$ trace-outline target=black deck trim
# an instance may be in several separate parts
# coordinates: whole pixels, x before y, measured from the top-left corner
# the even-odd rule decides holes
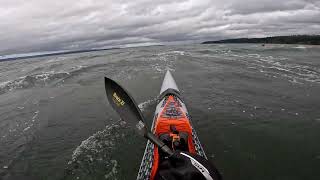
[[[158,98],[158,102],[159,102],[165,97],[169,95],[173,95],[177,97],[183,102],[184,102],[182,97],[179,91],[175,89],[170,88],[166,90],[160,94]]]

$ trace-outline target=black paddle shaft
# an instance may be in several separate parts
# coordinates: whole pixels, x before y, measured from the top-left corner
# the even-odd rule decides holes
[[[145,137],[150,140],[153,144],[157,145],[159,149],[160,149],[164,152],[171,156],[172,154],[173,156],[173,151],[166,145],[157,137],[152,133],[151,132],[147,132],[146,136]]]

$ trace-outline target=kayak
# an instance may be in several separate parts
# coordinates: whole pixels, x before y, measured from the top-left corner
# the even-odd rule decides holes
[[[201,145],[198,137],[192,125],[191,119],[179,90],[174,79],[169,71],[167,71],[164,78],[161,88],[159,98],[158,96],[157,104],[151,128],[151,131],[163,142],[174,151],[183,151],[188,152],[192,154],[197,154],[207,159],[206,155]],[[161,151],[148,139],[146,146],[139,170],[137,177],[137,180],[142,180],[149,179],[153,180],[157,172],[158,168],[160,162],[166,158],[166,154]]]

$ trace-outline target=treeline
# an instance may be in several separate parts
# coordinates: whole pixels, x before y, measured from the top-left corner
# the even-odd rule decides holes
[[[294,35],[290,36],[277,36],[261,38],[246,38],[228,39],[216,41],[208,41],[201,43],[204,44],[223,43],[258,43],[269,44],[267,43],[274,44],[297,44],[316,45],[320,45],[320,35]]]

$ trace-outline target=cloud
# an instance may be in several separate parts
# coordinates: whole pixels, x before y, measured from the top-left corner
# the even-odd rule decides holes
[[[6,54],[36,51],[63,50],[97,48],[139,43],[145,44],[156,43],[168,43],[178,41],[198,41],[242,37],[256,37],[276,35],[305,34],[320,34],[320,3],[316,0],[290,0],[286,1],[266,0],[223,0],[159,0],[155,1],[149,0],[120,0],[116,1],[106,0],[66,0],[62,1],[24,0],[1,0],[0,5],[0,54]]]

